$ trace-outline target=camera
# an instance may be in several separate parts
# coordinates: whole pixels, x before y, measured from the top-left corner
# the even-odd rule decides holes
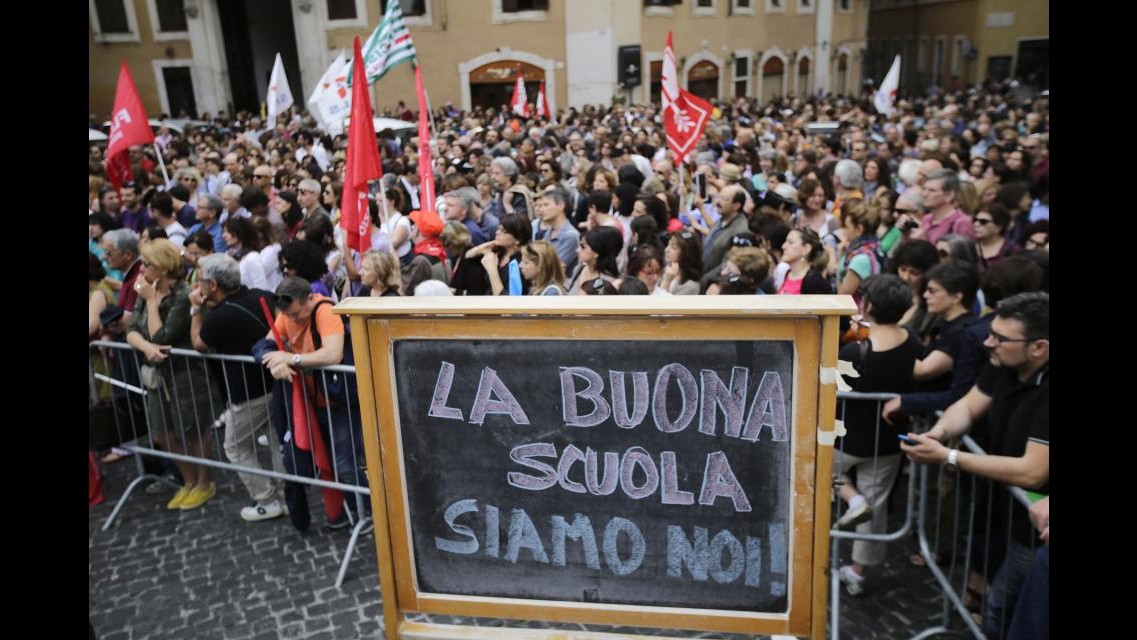
[[[919,222],[912,220],[906,220],[901,226],[901,230],[905,232],[909,232],[915,229],[919,226]]]

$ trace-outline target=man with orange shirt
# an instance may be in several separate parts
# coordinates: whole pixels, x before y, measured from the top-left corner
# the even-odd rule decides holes
[[[345,343],[344,321],[332,311],[332,304],[319,304],[328,297],[310,292],[310,283],[294,275],[283,279],[276,289],[278,312],[275,321],[276,329],[285,343],[286,351],[271,351],[263,355],[262,363],[274,379],[284,382],[293,382],[302,368],[334,365],[342,363]],[[366,480],[361,467],[363,448],[358,409],[335,403],[324,402],[322,397],[317,400],[316,416],[331,450],[337,481],[349,484],[366,485]],[[307,528],[309,517],[304,486],[288,483],[285,494],[293,524],[302,530]],[[284,453],[285,468],[291,473],[311,474],[311,455],[286,442]],[[274,400],[274,412],[280,408],[279,416],[292,416],[291,411],[283,411],[284,397]],[[345,518],[324,525],[329,528],[338,528],[350,524]],[[320,345],[318,349],[313,334],[318,334]],[[321,393],[323,385],[317,384],[317,391]],[[291,392],[276,395],[291,397]],[[279,389],[291,391],[286,384]],[[349,506],[353,506],[354,500],[348,500]]]

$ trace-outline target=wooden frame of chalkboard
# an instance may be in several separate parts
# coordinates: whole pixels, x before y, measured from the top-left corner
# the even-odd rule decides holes
[[[856,310],[848,296],[746,297],[734,296],[653,300],[641,297],[465,298],[348,299],[336,311],[351,315],[373,509],[387,638],[425,634],[437,637],[473,637],[469,628],[408,622],[405,613],[415,613],[761,634],[823,637],[825,626],[832,445],[834,434],[838,318]],[[623,484],[609,496],[599,496],[591,484],[582,503],[567,472],[558,478],[557,486],[529,488],[564,514],[550,516],[554,526],[560,525],[560,546],[541,517],[527,518],[526,509],[543,516],[549,514],[533,504],[511,509],[507,499],[491,507],[503,495],[517,495],[521,482],[540,480],[540,463],[518,451],[528,445],[505,438],[493,464],[500,465],[485,476],[502,481],[501,462],[513,470],[500,495],[457,495],[454,486],[467,486],[475,494],[486,480],[477,476],[481,461],[469,460],[458,469],[434,467],[454,463],[460,453],[494,445],[484,434],[517,432],[529,416],[509,412],[533,413],[552,453],[564,460],[579,433],[606,434],[593,444],[624,446],[619,437],[634,432],[647,447],[627,447],[622,466],[638,448],[654,460],[628,473],[628,487]],[[750,536],[728,529],[752,517],[756,523],[763,516],[762,505],[752,511],[741,509],[728,486],[736,475],[743,494],[756,501],[754,481],[746,472],[770,460],[736,452],[778,445],[767,423],[753,417],[767,372],[762,365],[751,369],[749,386],[744,375],[739,389],[750,414],[744,430],[736,425],[734,438],[729,438],[726,392],[736,391],[733,370],[745,362],[726,362],[721,354],[753,354],[763,363],[776,345],[789,345],[790,381],[785,385],[787,438],[784,486],[773,493],[787,493],[784,576],[775,574],[773,537],[756,542],[752,550]],[[659,453],[659,443],[690,435],[676,457],[689,452],[698,438],[694,424],[681,434],[667,431],[669,420],[682,420],[685,394],[676,404],[668,390],[685,389],[683,367],[668,369],[667,353],[679,353],[702,371],[702,406],[720,410],[724,424],[720,435],[712,418],[708,429],[700,416],[699,428],[722,444],[723,458],[734,457],[734,469],[710,471],[713,454],[708,453],[702,488],[681,483],[693,476],[674,468],[696,462],[671,460],[671,503],[662,508],[681,514],[717,509],[725,527],[679,514],[680,526],[667,525],[667,572],[662,575],[686,579],[680,590],[659,577],[638,582],[647,590],[659,585],[659,594],[627,590],[618,596],[620,585],[609,574],[635,577],[636,571],[665,570],[650,533],[642,536],[652,553],[634,568],[636,518],[641,505],[667,501],[668,452]],[[572,362],[554,362],[549,355],[597,364],[613,383],[604,393],[616,391],[614,365],[632,372],[654,356],[661,368],[649,372],[663,391],[655,429],[648,426],[652,418],[639,414],[640,424],[632,426],[608,422],[585,429],[579,409],[589,407],[588,375]],[[626,519],[613,517],[605,528],[600,517],[591,534],[604,542],[603,561],[594,548],[590,559],[587,544],[574,545],[587,538],[580,514],[614,496],[639,499]],[[776,593],[775,581],[782,580],[783,599],[759,601],[758,609],[776,601],[772,611],[747,610],[744,600],[723,609],[713,583],[755,587],[767,596]],[[560,424],[551,424],[529,386],[556,388],[560,382]],[[590,600],[586,588],[581,597],[559,598],[561,583],[577,580],[590,570],[601,595]],[[631,494],[656,460],[664,479],[650,498]],[[477,556],[480,581],[464,581],[462,561]],[[639,527],[662,530],[665,523],[649,513],[645,507]],[[431,435],[441,420],[452,420],[452,430],[443,439]],[[708,379],[720,392],[718,405],[705,397]],[[575,390],[576,411],[569,411],[565,385]],[[448,374],[438,353],[454,351]],[[705,559],[708,547],[719,554],[700,568],[699,552]],[[573,550],[565,567],[565,528]],[[719,482],[706,501],[708,476]],[[532,596],[522,585],[538,574]],[[476,433],[482,440],[462,441],[461,433]],[[680,562],[673,563],[673,541],[678,541]],[[554,561],[538,562],[551,547]],[[422,543],[434,533],[434,549]],[[548,381],[535,374],[549,367]],[[512,403],[503,400],[511,390],[517,396]],[[445,505],[432,502],[442,496],[451,501]],[[607,354],[606,345],[626,353]],[[490,531],[506,532],[496,541]],[[441,563],[427,559],[432,555],[445,558]],[[526,628],[527,638],[541,632]],[[515,570],[516,579],[500,578]],[[665,605],[652,604],[656,594]],[[709,365],[699,358],[718,359]],[[566,574],[549,573],[552,566]],[[571,527],[566,520],[576,510]],[[549,638],[565,632],[549,631]]]

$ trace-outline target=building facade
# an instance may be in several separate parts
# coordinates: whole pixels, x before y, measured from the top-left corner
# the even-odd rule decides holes
[[[499,105],[508,100],[518,68],[523,73],[531,102],[544,79],[551,108],[611,103],[614,98],[658,102],[663,53],[667,32],[672,31],[681,86],[706,98],[858,93],[863,76],[869,15],[869,0],[400,0],[421,61],[425,85],[432,105],[451,103],[466,110],[475,105]],[[100,118],[111,111],[120,61],[128,61],[148,114],[193,115],[258,108],[264,98],[275,55],[280,52],[295,101],[304,104],[330,63],[343,49],[350,58],[353,37],[365,39],[381,20],[381,0],[89,0],[89,107]],[[400,65],[373,86],[377,112],[403,101],[414,105],[414,81],[410,65]],[[617,69],[617,51],[625,45],[640,45],[641,56]],[[621,75],[639,79],[639,86],[623,89]]]
[[[866,69],[871,77],[881,80],[896,54],[901,55],[901,89],[921,92],[932,85],[945,89],[979,83],[988,78],[998,81],[1016,79],[1037,89],[1049,89],[1049,0],[872,0],[869,21],[867,62]]]

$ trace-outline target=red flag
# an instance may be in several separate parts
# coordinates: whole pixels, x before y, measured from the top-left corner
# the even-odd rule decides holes
[[[368,181],[382,178],[382,169],[374,130],[373,115],[370,103],[370,85],[366,82],[363,57],[361,53],[360,39],[357,35],[354,40],[352,108],[348,134],[340,224],[346,230],[349,246],[362,253],[371,249],[370,219],[368,208]]]
[[[523,77],[519,67],[516,71],[516,79],[514,91],[511,100],[511,109],[516,114],[527,118],[529,114],[529,107]]]
[[[307,386],[314,386],[314,381],[297,372],[291,384],[292,390],[292,426],[293,442],[298,450],[313,451],[316,465],[322,479],[335,480],[334,467],[322,434],[311,398],[314,394],[314,389],[308,390]],[[336,489],[322,488],[326,514],[331,521],[337,521],[342,514],[344,499],[343,493]],[[266,298],[262,296],[259,301],[279,350],[286,351],[284,342],[275,324],[275,320],[269,308]]]
[[[106,153],[106,171],[113,186],[118,190],[123,183],[132,180],[132,175],[129,160],[129,148],[135,144],[153,143],[154,135],[126,62],[123,62],[119,74]]]
[[[443,224],[435,209],[435,192],[432,154],[430,144],[431,138],[428,117],[429,106],[426,100],[420,66],[416,64],[415,71],[416,87],[419,111],[418,134],[419,141],[420,207],[423,216],[430,217],[438,221],[439,227]]]
[[[537,101],[537,116],[550,120],[552,120],[552,114],[549,106],[545,89],[545,82],[543,79],[540,84]]]
[[[683,89],[678,89],[679,97],[672,103],[671,108],[664,113],[665,126],[668,146],[679,163],[683,162],[701,137],[708,121],[713,107],[710,103]]]

